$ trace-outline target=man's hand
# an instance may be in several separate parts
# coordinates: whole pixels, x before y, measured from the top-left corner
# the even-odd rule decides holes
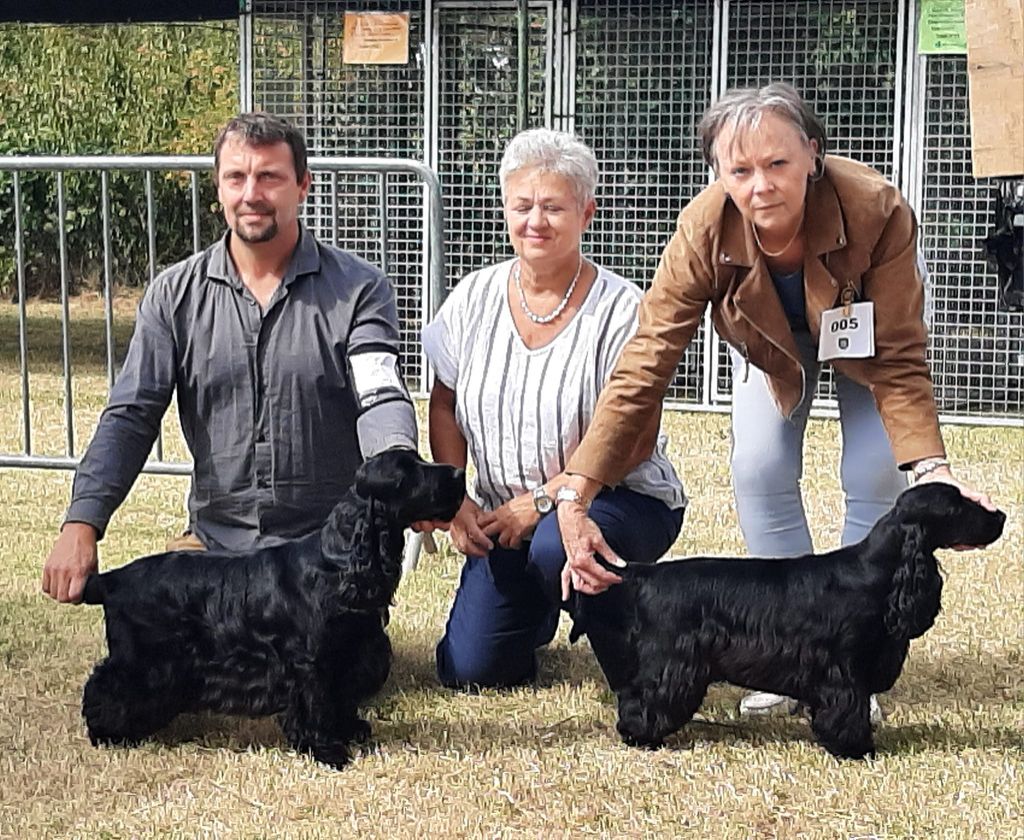
[[[451,525],[451,520],[421,520],[412,523],[410,527],[412,531],[422,534],[423,539],[422,546],[428,553],[433,554],[437,552],[437,547],[433,537],[433,531],[436,530],[448,531]]]
[[[42,578],[42,589],[47,595],[61,603],[78,603],[81,599],[86,578],[98,570],[97,532],[93,526],[85,523],[69,522],[64,525],[45,563]]]
[[[574,502],[564,501],[557,506],[557,517],[567,560],[562,572],[562,601],[568,600],[572,588],[584,594],[595,595],[622,581],[620,577],[602,567],[593,556],[598,553],[609,564],[619,567],[625,567],[626,563],[618,557],[605,540],[597,524],[589,518],[583,505]]]
[[[512,499],[493,511],[484,513],[479,520],[479,526],[488,537],[497,537],[498,544],[507,548],[519,548],[525,540],[531,537],[540,518],[531,494],[523,494]]]

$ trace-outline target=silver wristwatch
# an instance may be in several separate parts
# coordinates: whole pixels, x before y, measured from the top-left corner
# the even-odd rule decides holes
[[[946,458],[934,457],[928,457],[918,461],[913,467],[912,471],[915,481],[919,480],[924,476],[940,468],[950,466],[950,462]]]
[[[532,491],[532,495],[535,508],[539,514],[544,515],[552,511],[555,506],[555,501],[547,493],[543,486],[538,486]]]
[[[589,501],[584,498],[576,489],[568,486],[561,486],[556,493],[555,500],[556,506],[563,502],[574,502],[580,504],[585,510],[589,509]]]

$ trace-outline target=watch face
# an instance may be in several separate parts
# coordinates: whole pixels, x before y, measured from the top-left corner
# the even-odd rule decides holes
[[[547,514],[554,508],[554,501],[545,493],[544,489],[539,487],[533,491],[533,496],[535,508],[540,514]]]

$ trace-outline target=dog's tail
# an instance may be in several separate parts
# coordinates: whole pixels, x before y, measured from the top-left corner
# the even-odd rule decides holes
[[[582,635],[588,635],[591,623],[595,620],[607,621],[607,610],[599,611],[600,619],[596,619],[594,613],[597,602],[606,602],[609,596],[605,594],[595,596],[583,594],[573,589],[570,593],[569,599],[562,604],[562,609],[569,613],[573,621],[569,637],[570,644],[575,643]],[[613,566],[600,555],[595,555],[596,561],[605,569],[621,577],[624,581],[628,579],[635,567],[632,563],[623,567]],[[623,584],[613,584],[613,588]]]
[[[104,575],[96,573],[92,573],[87,577],[83,591],[82,599],[82,603],[87,604],[103,604],[107,593],[107,589],[104,580]]]
[[[571,590],[568,601],[563,602],[563,609],[569,613],[573,621],[569,638],[570,644],[574,644],[580,637],[586,634],[586,617],[585,598],[574,590]]]

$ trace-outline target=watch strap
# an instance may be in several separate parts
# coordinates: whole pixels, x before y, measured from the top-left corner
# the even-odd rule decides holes
[[[588,510],[591,502],[575,489],[567,486],[563,486],[558,489],[555,498],[555,505],[565,502],[573,502],[581,505],[586,510]]]

